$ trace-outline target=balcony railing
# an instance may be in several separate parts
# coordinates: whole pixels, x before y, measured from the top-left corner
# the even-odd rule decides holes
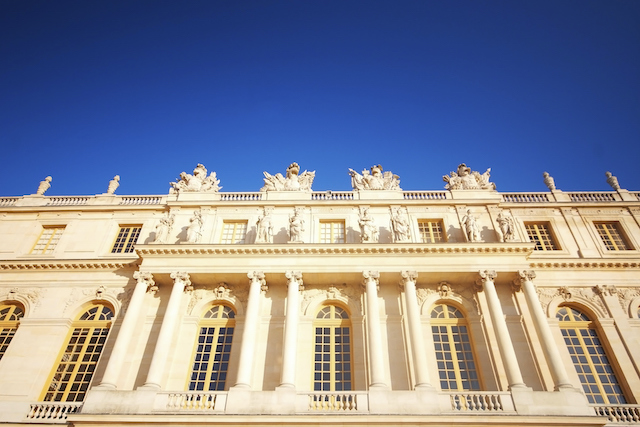
[[[451,410],[455,412],[514,412],[515,410],[510,393],[492,393],[470,392],[449,393],[451,406]]]
[[[610,202],[618,200],[615,196],[616,193],[612,192],[572,192],[568,194],[572,202]]]
[[[30,405],[30,410],[26,417],[26,422],[39,423],[45,423],[49,424],[56,423],[65,424],[69,414],[77,413],[82,405],[82,402],[38,402]]]
[[[611,423],[627,423],[640,424],[640,405],[634,405],[628,404],[626,405],[596,406],[594,408],[597,415],[602,416],[606,416]]]
[[[541,193],[501,193],[503,202],[514,203],[538,203],[547,202],[551,201],[549,197],[549,193]]]
[[[308,412],[336,412],[340,413],[359,412],[368,412],[367,396],[366,392],[319,392],[315,393],[304,393],[308,398]]]
[[[158,411],[179,412],[190,412],[190,411],[202,413],[215,412],[224,412],[226,403],[227,392],[161,392],[157,394],[154,406]]]
[[[403,198],[406,200],[443,200],[447,199],[447,194],[450,192],[444,191],[403,191]]]

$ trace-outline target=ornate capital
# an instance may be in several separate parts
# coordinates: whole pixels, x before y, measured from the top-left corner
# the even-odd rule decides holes
[[[176,283],[180,282],[184,283],[185,287],[185,291],[192,291],[193,287],[191,283],[189,274],[185,272],[173,272],[169,275],[174,281]]]
[[[375,281],[377,285],[379,282],[379,272],[377,271],[363,271],[363,276],[365,284],[369,281],[373,280],[374,281]]]
[[[261,291],[265,292],[268,290],[268,286],[267,286],[264,273],[261,271],[252,271],[247,274],[247,276],[251,282],[257,282],[259,283],[261,287]]]
[[[147,292],[154,294],[158,291],[158,286],[156,285],[152,275],[150,272],[145,272],[137,271],[133,273],[133,278],[137,280],[138,283],[141,283],[147,286]]]
[[[303,277],[301,271],[300,271],[289,270],[285,272],[285,277],[289,280],[287,281],[291,282],[295,280],[298,284],[298,286],[300,291],[304,290]]]
[[[479,277],[476,281],[476,287],[478,291],[483,289],[483,288],[487,281],[489,281],[493,282],[497,276],[495,270],[482,270],[478,272],[479,276]]]
[[[520,291],[525,281],[532,282],[536,275],[535,270],[518,270],[516,279],[513,280],[512,287],[515,292]]]
[[[405,270],[401,271],[401,283],[402,285],[406,284],[407,281],[411,281],[415,283],[417,281],[418,275],[417,271],[414,271]]]

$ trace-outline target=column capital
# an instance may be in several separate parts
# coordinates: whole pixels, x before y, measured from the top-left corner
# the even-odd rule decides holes
[[[193,290],[192,284],[191,283],[189,274],[185,272],[180,272],[176,271],[171,273],[170,276],[174,281],[174,283],[182,282],[183,283],[185,287],[185,291],[189,291]]]
[[[488,280],[489,281],[493,282],[497,276],[497,273],[493,270],[480,270],[478,273],[479,276],[476,281],[476,285],[478,289],[479,290],[483,290],[482,289]]]
[[[515,292],[520,291],[522,286],[526,282],[532,282],[536,275],[535,270],[518,270],[516,279],[513,280],[513,284],[512,288],[513,288]]]
[[[300,270],[288,270],[286,271],[285,272],[285,276],[288,280],[290,282],[296,280],[301,287],[303,284],[303,276]]]
[[[268,287],[266,283],[265,276],[264,272],[260,271],[250,271],[247,275],[251,282],[257,282],[259,283],[261,287],[261,291],[267,292],[268,288]]]
[[[135,271],[133,274],[133,278],[136,279],[137,283],[146,285],[147,289],[147,292],[154,294],[158,291],[158,286],[156,285],[152,275],[150,272]]]
[[[417,271],[413,270],[411,271],[407,270],[403,270],[402,272],[401,270],[401,284],[405,284],[407,281],[411,281],[415,283],[417,281],[418,275]]]
[[[363,276],[365,283],[368,281],[372,280],[376,282],[377,283],[379,282],[379,278],[380,276],[378,271],[363,271]]]

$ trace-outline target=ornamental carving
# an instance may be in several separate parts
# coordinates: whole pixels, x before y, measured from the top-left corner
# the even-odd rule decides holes
[[[363,295],[353,286],[344,283],[342,284],[332,284],[328,286],[320,286],[312,288],[306,288],[302,293],[302,303],[304,307],[308,307],[312,300],[320,295],[324,295],[324,299],[329,300],[347,300],[349,305],[356,307],[359,314],[362,314],[361,296]]]
[[[640,296],[640,288],[617,288],[616,293],[620,304],[623,309],[626,313],[629,310],[629,306],[634,299]]]
[[[376,226],[374,218],[369,214],[369,207],[360,206],[359,209],[359,220],[358,220],[361,232],[361,243],[377,243],[379,235],[377,226]]]
[[[399,176],[389,171],[383,172],[383,169],[381,165],[372,166],[369,171],[366,169],[362,171],[362,175],[352,169],[349,169],[349,174],[351,178],[352,187],[354,191],[367,190],[390,190],[401,191]]]
[[[410,233],[410,224],[407,215],[406,207],[404,210],[400,208],[391,208],[391,223],[393,235],[393,242],[398,243],[411,242]]]
[[[280,172],[275,175],[270,175],[267,171],[263,172],[265,185],[259,190],[263,192],[276,191],[310,191],[315,177],[315,171],[305,171],[300,174],[300,168],[298,164],[294,162],[286,169],[286,176],[283,176]]]
[[[457,171],[453,171],[448,175],[443,176],[443,181],[446,181],[445,189],[452,190],[495,190],[496,188],[495,184],[489,181],[491,168],[489,168],[482,174],[476,171],[473,171],[463,163],[458,166]]]
[[[40,306],[43,295],[46,290],[40,289],[31,289],[13,288],[4,293],[0,294],[1,295],[0,300],[11,300],[18,301],[21,299],[26,299],[31,303],[33,311]]]
[[[420,288],[416,288],[416,293],[419,305],[422,306],[424,303],[431,295],[436,294],[436,291],[432,289],[419,287]]]
[[[193,175],[183,172],[180,173],[180,178],[175,182],[170,183],[171,187],[169,194],[185,192],[193,192],[216,193],[223,187],[219,186],[220,181],[217,177],[216,172],[213,172],[207,177],[207,170],[202,164],[198,164],[193,171]]]

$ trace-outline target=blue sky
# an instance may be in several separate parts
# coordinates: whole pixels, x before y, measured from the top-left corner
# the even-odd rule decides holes
[[[67,1],[3,0],[0,4],[0,138],[2,149],[0,196],[31,194],[46,175],[54,177],[48,195],[101,194],[114,174],[122,176],[118,194],[166,194],[181,171],[191,172],[198,162],[217,173],[224,191],[257,191],[262,185],[262,171],[281,172],[294,160],[304,169],[317,170],[313,190],[351,190],[348,167],[360,171],[377,163],[399,175],[404,190],[443,190],[442,177],[463,162],[481,173],[490,166],[498,191],[546,191],[541,174],[547,170],[562,190],[609,190],[604,173],[610,169],[626,189],[640,191],[640,0],[572,1],[346,1],[158,1]]]

